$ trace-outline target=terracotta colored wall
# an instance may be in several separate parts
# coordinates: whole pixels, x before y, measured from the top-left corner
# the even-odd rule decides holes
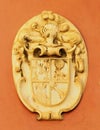
[[[100,1],[98,0],[0,0],[0,130],[63,130],[100,130]],[[64,115],[64,121],[36,121],[36,114],[33,114],[26,109],[20,101],[17,96],[14,84],[12,77],[11,62],[11,52],[14,36],[15,38],[16,33],[20,27],[25,22],[30,18],[36,15],[43,10],[51,10],[60,14],[66,17],[74,23],[79,29],[85,38],[86,44],[88,50],[89,62],[89,74],[85,92],[80,104],[75,110],[71,112]]]

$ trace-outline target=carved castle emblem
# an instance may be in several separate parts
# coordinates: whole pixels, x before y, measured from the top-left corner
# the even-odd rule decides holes
[[[15,39],[12,51],[12,53],[13,75],[17,92],[19,97],[22,102],[30,111],[39,113],[38,120],[44,119],[47,120],[58,119],[62,119],[62,112],[67,112],[75,108],[79,102],[84,91],[85,86],[87,78],[88,69],[87,54],[86,47],[83,39],[80,33],[72,23],[63,17],[50,11],[44,11],[39,15],[34,17],[22,26],[17,35]]]

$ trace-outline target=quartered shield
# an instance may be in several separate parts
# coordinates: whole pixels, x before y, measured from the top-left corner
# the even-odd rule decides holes
[[[37,58],[32,61],[34,68],[33,66],[32,69],[32,88],[35,100],[41,104],[45,105],[46,106],[53,106],[58,104],[62,102],[65,98],[68,92],[69,86],[70,84],[68,78],[70,76],[69,67],[68,63],[67,58]],[[37,66],[37,70],[35,67],[35,66]]]

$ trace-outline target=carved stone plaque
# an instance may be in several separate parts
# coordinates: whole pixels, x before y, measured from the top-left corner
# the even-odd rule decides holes
[[[43,119],[47,120],[58,119],[58,120],[62,119],[61,112],[67,112],[75,108],[79,102],[83,94],[87,78],[88,69],[87,54],[86,47],[83,39],[80,33],[74,25],[69,21],[65,18],[57,14],[50,11],[44,11],[39,15],[34,17],[23,25],[17,34],[14,43],[12,51],[12,55],[13,75],[17,92],[19,97],[22,102],[29,110],[33,112],[37,112],[39,115],[37,119],[39,120]]]

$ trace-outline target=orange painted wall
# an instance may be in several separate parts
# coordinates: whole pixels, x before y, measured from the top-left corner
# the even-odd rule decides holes
[[[100,130],[100,0],[0,0],[0,130]],[[64,16],[74,23],[78,27],[82,34],[85,40],[88,51],[89,63],[89,74],[87,83],[84,95],[79,105],[76,109],[69,113],[64,114],[64,120],[60,121],[36,121],[36,114],[33,114],[26,109],[20,101],[17,96],[12,76],[11,57],[11,51],[13,43],[14,38],[17,32],[21,25],[29,19],[35,15],[39,14],[43,10],[51,10],[60,14]]]

